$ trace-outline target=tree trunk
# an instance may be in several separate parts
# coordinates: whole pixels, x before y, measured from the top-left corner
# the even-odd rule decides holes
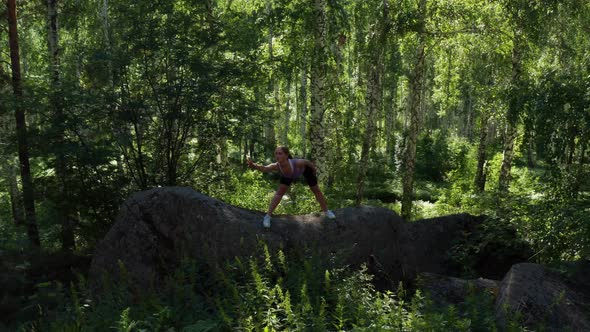
[[[367,90],[368,94],[367,99],[368,103],[366,111],[366,125],[359,164],[359,171],[357,179],[356,205],[360,205],[363,199],[364,185],[369,160],[369,155],[375,130],[375,125],[376,115],[379,106],[378,93],[380,82],[380,72],[378,68],[381,65],[377,62],[370,65],[369,76],[367,80]]]
[[[535,167],[534,148],[534,132],[530,129],[529,129],[525,137],[526,148],[527,158],[527,165],[530,169]]]
[[[384,127],[385,135],[385,149],[387,157],[387,162],[392,165],[394,161],[395,149],[395,111],[396,105],[394,104],[395,100],[395,97],[389,98],[389,97],[385,99],[384,111],[385,113],[385,123]]]
[[[273,49],[273,23],[271,18],[272,12],[272,3],[270,0],[266,0],[266,14],[269,21],[268,42],[269,62],[271,67],[268,85],[269,92],[272,93],[272,100],[269,106],[269,115],[266,119],[265,126],[265,149],[267,156],[272,156],[277,145],[275,127],[275,117],[277,113],[277,108],[279,103],[278,99],[278,88],[276,82]]]
[[[228,154],[228,149],[227,138],[223,136],[220,136],[217,140],[217,152],[216,160],[217,164],[218,164],[224,167],[228,165],[229,165]]]
[[[395,127],[396,113],[397,78],[394,78],[391,83],[392,83],[386,98],[385,99],[384,111],[385,113],[385,147],[387,158],[389,164],[393,165],[395,158]],[[390,75],[396,75],[398,74],[392,73]]]
[[[7,5],[9,32],[9,37],[12,77],[13,90],[16,100],[16,107],[15,114],[18,150],[23,193],[23,199],[25,210],[25,216],[27,224],[27,233],[31,247],[35,251],[40,250],[40,242],[36,218],[34,196],[33,182],[30,169],[29,156],[27,137],[27,129],[25,117],[25,112],[23,108],[23,94],[20,65],[20,58],[18,42],[17,20],[16,11],[16,0],[7,0]]]
[[[581,168],[585,162],[585,156],[587,145],[586,135],[582,135],[581,137],[581,141],[580,146],[581,144],[579,157],[578,161],[580,168],[581,170]]]
[[[2,154],[1,157],[5,162],[0,164],[0,168],[2,172],[2,176],[5,180],[8,187],[8,191],[11,208],[12,218],[15,225],[25,225],[25,213],[24,215],[22,196],[20,192],[19,193],[17,174],[18,170],[18,163],[10,152],[6,154]],[[6,104],[0,104],[0,145],[8,145],[14,134],[15,130],[13,121],[10,121],[9,114],[9,110],[5,108]],[[10,79],[0,66],[0,90],[3,90],[10,83]]]
[[[481,192],[485,191],[486,176],[485,172],[486,154],[487,143],[488,123],[489,118],[488,114],[485,110],[481,115],[480,133],[479,137],[478,154],[476,175],[474,181],[476,189]]]
[[[307,115],[308,111],[307,94],[307,65],[304,61],[301,74],[300,99],[300,134],[302,150],[302,156],[307,159]]]
[[[103,31],[104,43],[106,47],[107,59],[107,69],[109,82],[109,87],[114,88],[114,69],[112,63],[112,45],[110,35],[110,28],[108,8],[109,8],[109,4],[108,0],[102,0],[102,4],[101,11],[100,15],[102,20],[103,26]]]
[[[80,88],[81,79],[82,75],[82,70],[83,56],[82,52],[78,52],[76,56],[75,71],[76,75],[76,79],[74,83],[76,88]],[[75,25],[73,39],[73,44],[76,49],[81,49],[80,42],[80,23],[78,19]],[[80,0],[76,0],[75,4],[75,8],[79,10],[80,8]]]
[[[417,61],[414,69],[414,73],[411,79],[410,106],[410,120],[408,137],[407,138],[404,168],[402,203],[402,217],[409,220],[411,217],[411,213],[413,197],[413,186],[415,166],[417,139],[419,131],[420,111],[422,82],[424,67],[424,44],[421,40],[417,50]]]
[[[246,165],[247,159],[249,157],[248,150],[248,139],[247,134],[244,134],[241,139],[240,145],[242,146],[243,150],[241,163],[244,165]]]
[[[514,157],[514,142],[518,134],[517,130],[512,121],[507,121],[504,138],[503,153],[503,159],[501,167],[499,182],[499,191],[508,191],[511,178],[511,167],[512,161]]]
[[[174,186],[177,182],[177,166],[175,155],[176,150],[176,146],[177,132],[175,127],[176,123],[176,119],[169,119],[162,122],[166,125],[161,129],[165,130],[163,135],[165,138],[166,144],[164,152],[165,154],[165,165],[166,173],[164,182],[167,185]],[[214,150],[216,148],[214,144],[210,147]],[[172,114],[178,114],[177,112],[173,111]]]
[[[288,146],[289,145],[289,141],[288,137],[290,120],[291,114],[290,95],[291,89],[291,80],[289,77],[287,81],[286,92],[286,100],[285,111],[282,113],[284,114],[281,138],[281,144],[284,145]]]
[[[409,103],[410,119],[409,130],[406,145],[404,168],[402,202],[401,213],[403,218],[407,220],[411,218],[413,195],[413,189],[417,141],[419,130],[420,114],[421,110],[425,60],[425,51],[426,35],[424,31],[424,17],[422,17],[415,63],[413,73],[410,78],[410,90]],[[420,0],[420,9],[425,16],[426,5],[425,0]]]
[[[266,117],[264,130],[265,134],[265,151],[267,156],[272,156],[274,149],[277,145],[275,128],[274,127],[274,121],[275,123],[274,116],[275,112],[274,111],[274,105],[269,106],[269,117]]]
[[[133,142],[130,143],[135,164],[137,168],[138,180],[139,180],[138,184],[139,188],[143,189],[147,189],[148,185],[148,177],[144,160],[143,138],[140,121],[140,117],[136,114],[134,114],[133,122],[133,126],[135,135],[135,142],[137,146],[136,151],[133,146]],[[137,112],[133,111],[135,113]]]
[[[56,162],[57,194],[56,204],[59,221],[61,225],[61,231],[62,249],[66,252],[72,252],[75,247],[73,225],[69,216],[69,210],[70,194],[67,183],[67,165],[65,153],[65,119],[63,110],[64,104],[60,78],[59,28],[58,27],[58,0],[47,0],[48,28],[48,39],[49,67],[51,86],[50,101],[53,112],[54,128],[54,142]]]
[[[580,138],[579,144],[580,146],[580,150],[578,158],[578,164],[575,170],[575,175],[578,180],[574,184],[573,192],[573,196],[576,200],[579,197],[580,189],[582,182],[580,179],[584,178],[585,169],[584,162],[586,150],[587,141],[586,140],[586,136],[584,132],[582,132]]]
[[[325,173],[326,155],[324,142],[325,138],[324,117],[326,111],[325,98],[325,89],[327,70],[326,29],[326,0],[313,0],[314,30],[314,43],[313,56],[311,66],[311,86],[312,90],[311,103],[312,111],[310,125],[311,160],[315,162],[318,175],[321,181]]]
[[[23,205],[22,196],[18,189],[17,176],[17,169],[16,165],[13,161],[12,158],[8,158],[8,162],[5,164],[4,171],[4,175],[7,182],[9,186],[9,196],[11,205],[11,209],[13,220],[15,225],[25,225],[25,215],[23,209]]]
[[[384,89],[387,93],[384,101],[385,135],[385,146],[388,164],[392,166],[395,164],[396,142],[395,129],[398,110],[398,104],[397,91],[400,66],[399,44],[395,39],[389,48],[389,57],[386,63]]]
[[[255,141],[254,139],[250,139],[249,142],[248,149],[250,157],[253,159],[255,158],[254,154],[255,150]]]
[[[368,166],[370,150],[373,144],[375,134],[376,120],[381,106],[382,94],[382,79],[384,68],[384,51],[387,47],[386,45],[388,25],[388,5],[386,0],[383,4],[383,15],[375,25],[375,29],[372,34],[373,38],[369,43],[369,49],[372,55],[369,60],[370,61],[367,80],[367,104],[366,125],[362,147],[359,169],[357,180],[356,204],[360,205],[362,201],[364,192],[365,178]]]
[[[574,155],[576,148],[576,130],[575,126],[571,126],[569,130],[567,149],[567,153],[566,166],[569,168],[573,164],[574,160]]]
[[[512,87],[510,91],[506,130],[504,138],[503,159],[500,174],[498,187],[500,191],[508,191],[510,186],[512,161],[514,156],[514,142],[518,135],[518,130],[517,126],[518,120],[518,115],[521,110],[521,98],[519,89],[522,84],[520,83],[522,69],[521,58],[521,38],[519,33],[515,31],[512,53],[512,74],[511,81]]]
[[[115,78],[115,71],[112,60],[113,48],[111,37],[109,18],[109,4],[108,0],[102,0],[102,5],[100,9],[100,17],[102,21],[102,30],[104,41],[104,48],[106,52],[106,61],[108,77],[108,87],[112,95],[115,95],[116,86]],[[117,175],[121,178],[126,178],[127,176],[125,169],[125,150],[116,157],[117,167]],[[129,126],[125,123],[124,125],[119,124],[117,129],[118,133],[123,131],[124,135],[131,136]],[[77,73],[79,79],[81,75],[82,57],[80,54],[77,58]],[[111,112],[117,112],[117,104],[108,100],[107,104]],[[125,104],[123,91],[125,91],[123,87],[122,87],[118,105]],[[78,29],[78,25],[76,25],[75,39],[78,40],[79,36]],[[128,173],[132,173],[131,168]],[[80,0],[76,0],[78,4]],[[121,83],[122,86],[125,84]]]
[[[358,101],[357,93],[360,89],[360,84],[358,81],[362,80],[363,75],[359,75],[359,54],[362,53],[358,50],[364,43],[364,38],[366,35],[363,29],[363,24],[356,24],[358,14],[353,15],[354,18],[351,35],[353,35],[352,42],[347,43],[347,63],[346,68],[347,88],[346,90],[348,103],[346,105],[344,116],[344,123],[343,127],[345,131],[348,143],[345,148],[346,152],[346,160],[352,161],[357,159],[357,142],[359,141],[355,130],[356,126],[357,110],[360,114],[360,104]],[[355,2],[355,13],[362,2]]]
[[[466,117],[464,129],[464,137],[467,137],[468,141],[472,143],[473,137],[473,105],[474,103],[473,98],[474,98],[470,92],[467,93],[465,109]]]

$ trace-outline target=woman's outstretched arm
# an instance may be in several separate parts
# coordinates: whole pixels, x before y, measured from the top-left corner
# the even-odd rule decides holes
[[[255,164],[250,158],[247,158],[247,163],[249,168],[264,172],[267,172],[277,170],[277,168],[278,168],[276,163],[273,163],[266,166],[262,165]]]

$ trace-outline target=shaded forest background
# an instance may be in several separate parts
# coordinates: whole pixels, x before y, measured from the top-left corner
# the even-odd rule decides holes
[[[184,185],[239,206],[264,210],[274,187],[272,178],[251,173],[244,166],[245,157],[269,163],[276,144],[288,145],[296,156],[313,160],[319,169],[321,182],[333,208],[357,204],[378,204],[397,209],[406,219],[460,212],[498,214],[513,221],[549,259],[582,257],[589,253],[590,228],[582,216],[588,212],[588,172],[587,155],[590,89],[590,4],[585,1],[275,1],[162,1],[131,3],[113,0],[18,2],[18,35],[8,19],[0,37],[5,45],[0,68],[2,132],[0,205],[3,248],[90,249],[109,227],[121,201],[131,193],[156,186]],[[309,213],[316,209],[306,190],[294,188],[278,213]],[[26,116],[26,123],[15,121],[14,114]]]
[[[583,0],[306,0],[205,0],[127,1],[116,0],[24,1],[6,0],[0,25],[0,167],[0,255],[18,260],[24,254],[65,252],[88,255],[112,225],[119,206],[131,193],[159,186],[185,186],[240,207],[264,211],[277,185],[276,175],[253,172],[244,165],[248,157],[259,163],[271,163],[276,145],[288,145],[294,156],[314,160],[331,209],[364,204],[390,207],[409,220],[461,212],[490,215],[498,220],[498,230],[488,230],[502,241],[503,227],[513,226],[535,251],[529,260],[544,263],[590,258],[590,221],[588,146],[590,135],[590,2]],[[439,327],[441,316],[412,316],[419,308],[393,301],[393,294],[373,293],[365,270],[353,275],[333,279],[355,296],[348,304],[365,303],[368,309],[386,302],[405,312],[407,321]],[[302,215],[319,210],[306,186],[294,185],[276,212]],[[310,283],[297,286],[322,289],[323,269],[293,260],[291,267],[304,269]],[[101,310],[112,310],[122,331],[132,325],[129,309],[110,298]],[[476,251],[490,239],[485,238],[453,253],[460,263],[464,253]],[[302,313],[313,302],[319,316],[325,303],[318,294],[311,303],[302,295]],[[67,301],[74,301],[79,325],[84,307],[73,287]],[[257,272],[253,267],[249,294],[262,294]],[[220,322],[220,318],[199,323],[204,331]],[[99,314],[90,318],[98,329],[104,322]],[[198,295],[189,300],[197,307],[206,301]],[[485,315],[470,322],[488,327]],[[228,327],[238,324],[220,311]],[[341,329],[351,318],[342,310]],[[268,279],[283,275],[269,268]],[[279,252],[277,266],[287,266]],[[341,302],[333,315],[347,307]],[[238,290],[230,287],[223,298]],[[250,317],[237,325],[247,327]]]
[[[274,187],[273,178],[245,170],[245,157],[268,163],[277,144],[290,146],[296,156],[313,160],[319,169],[321,182],[333,208],[358,204],[387,205],[409,218],[464,212],[498,215],[513,222],[548,260],[588,256],[590,228],[583,217],[588,211],[588,158],[590,83],[590,4],[586,1],[323,1],[160,1],[131,3],[113,0],[93,1],[17,2],[18,16],[3,23],[0,80],[2,128],[0,205],[3,248],[37,248],[72,251],[90,249],[108,229],[120,203],[132,192],[158,186],[184,185],[242,207],[264,210]],[[295,187],[278,213],[308,213],[317,209],[306,190]],[[15,1],[7,1],[7,18],[14,8]]]

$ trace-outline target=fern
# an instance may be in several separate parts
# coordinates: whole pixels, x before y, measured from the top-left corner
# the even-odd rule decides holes
[[[124,332],[128,332],[132,331],[135,326],[138,325],[136,321],[131,320],[130,315],[130,308],[128,307],[121,312],[120,319],[116,327],[117,331]]]

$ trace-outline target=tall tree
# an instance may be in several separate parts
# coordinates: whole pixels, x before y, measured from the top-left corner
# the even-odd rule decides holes
[[[304,59],[301,70],[301,78],[299,100],[299,109],[300,129],[299,127],[300,134],[302,154],[303,156],[307,156],[307,120],[308,111],[307,90],[307,73],[308,75],[307,64]]]
[[[65,128],[64,103],[62,87],[60,75],[60,53],[59,38],[58,15],[58,0],[47,0],[48,33],[49,73],[51,90],[50,95],[50,102],[53,113],[53,130],[55,154],[55,167],[57,179],[57,193],[56,204],[61,226],[61,231],[62,249],[70,253],[75,247],[75,243],[72,219],[70,217],[70,191],[68,190],[66,153],[65,138]]]
[[[27,226],[27,233],[31,247],[35,250],[40,249],[40,241],[36,218],[34,192],[29,159],[29,148],[27,140],[27,128],[23,103],[23,92],[21,74],[18,35],[17,23],[16,0],[7,0],[7,8],[11,65],[13,92],[16,100],[15,109],[16,128],[19,160],[26,220]]]
[[[281,144],[285,145],[289,145],[289,137],[288,137],[290,125],[291,111],[291,96],[290,98],[291,90],[291,78],[289,74],[286,86],[285,96],[286,100],[284,108],[284,112],[282,112],[283,116],[283,122],[281,130]]]
[[[524,68],[524,61],[531,44],[537,43],[543,39],[541,32],[547,28],[545,23],[553,17],[555,10],[555,5],[560,1],[549,0],[545,1],[539,0],[519,0],[517,1],[503,1],[504,11],[508,18],[512,45],[511,54],[511,75],[508,90],[508,105],[504,135],[503,158],[498,181],[498,190],[503,191],[508,191],[511,179],[511,169],[514,156],[514,143],[519,134],[519,123],[525,112],[525,97],[527,85]]]
[[[326,158],[324,118],[326,111],[326,85],[328,66],[328,56],[326,44],[326,0],[313,0],[313,19],[314,23],[313,34],[314,39],[311,66],[311,119],[309,127],[311,150],[311,158],[315,163],[320,179],[325,173]]]
[[[13,155],[12,146],[11,142],[14,135],[14,121],[10,121],[7,102],[0,104],[0,138],[1,136],[0,145],[7,147],[11,147],[8,152],[4,150],[0,152],[2,156],[3,163],[0,163],[0,168],[2,171],[2,176],[8,186],[8,193],[10,201],[13,221],[16,225],[25,225],[25,218],[23,209],[22,196],[19,190],[17,177],[18,169],[18,164]],[[5,72],[4,67],[0,65],[0,92],[3,96],[5,92],[7,93],[11,84],[11,78],[9,74]]]
[[[109,87],[113,88],[114,80],[112,59],[112,55],[113,47],[111,37],[110,27],[109,12],[109,0],[102,0],[102,4],[100,8],[100,18],[102,22],[103,40],[105,48],[107,59],[106,63],[107,67],[107,71]]]
[[[384,131],[385,149],[388,163],[392,165],[395,160],[395,131],[396,117],[398,105],[397,102],[397,87],[398,83],[400,62],[399,46],[396,35],[395,37],[390,36],[391,40],[389,44],[389,51],[387,55],[385,74],[383,85],[385,94],[384,101]]]
[[[425,19],[426,15],[426,0],[420,0],[418,11],[417,36],[417,44],[412,72],[409,79],[410,90],[409,101],[410,122],[405,152],[404,165],[404,173],[402,182],[402,204],[401,211],[402,217],[409,219],[411,216],[414,186],[414,179],[417,141],[419,130],[421,116],[422,92],[424,83],[425,65],[425,51],[427,39]]]
[[[220,152],[225,149],[216,138],[230,134],[238,121],[249,114],[243,111],[251,107],[243,103],[247,92],[244,72],[250,73],[249,82],[256,73],[262,82],[268,82],[264,75],[256,69],[249,62],[255,52],[241,56],[229,56],[234,31],[225,28],[215,1],[204,1],[186,3],[182,6],[175,6],[167,2],[142,2],[133,7],[122,1],[112,1],[112,24],[121,27],[113,31],[115,62],[116,86],[120,87],[118,111],[113,118],[117,128],[122,128],[117,133],[117,140],[125,157],[127,171],[141,189],[156,185],[173,185],[199,182],[205,191],[214,178],[210,175],[217,170],[206,166],[215,161],[217,152],[213,147],[218,146]],[[260,47],[265,44],[254,35],[251,45],[240,47]],[[259,86],[255,84],[253,96]],[[260,88],[262,96],[265,90]],[[142,15],[142,20],[135,19]]]
[[[498,39],[495,33],[487,33],[486,38],[474,37],[473,45],[468,55],[473,61],[467,65],[469,78],[466,83],[470,85],[474,91],[474,107],[479,118],[479,128],[477,148],[477,166],[474,178],[474,186],[477,191],[484,191],[485,189],[489,167],[487,152],[489,143],[494,137],[490,133],[490,124],[504,103],[496,96],[500,95],[501,85],[497,83],[511,71],[506,65],[510,58],[499,48],[492,52],[488,51],[494,44],[498,43]]]
[[[268,53],[270,68],[268,80],[268,90],[272,97],[268,109],[269,115],[265,122],[266,154],[271,156],[277,144],[275,126],[275,118],[280,108],[279,101],[279,86],[277,80],[274,52],[274,43],[273,45],[274,33],[273,4],[271,0],[266,0],[265,8],[265,12],[268,22],[268,32],[267,36],[268,44]]]
[[[369,154],[373,144],[377,117],[382,106],[382,80],[384,68],[384,58],[387,47],[386,42],[390,24],[389,21],[389,5],[387,0],[383,0],[378,8],[380,8],[380,15],[377,16],[377,22],[374,22],[368,47],[370,56],[369,55],[367,66],[367,91],[366,124],[359,165],[359,171],[357,181],[356,204],[360,205],[363,198],[365,179],[369,161]]]
[[[2,174],[5,180],[8,185],[8,191],[11,207],[12,216],[13,220],[16,225],[25,225],[25,217],[24,212],[22,206],[22,196],[18,189],[17,176],[17,169],[16,162],[14,162],[13,158],[8,158],[2,166]],[[5,134],[10,135],[3,127],[2,132]]]
[[[508,191],[509,186],[512,163],[514,156],[514,142],[518,135],[518,122],[519,114],[522,110],[522,91],[521,87],[522,65],[523,39],[521,30],[517,28],[514,32],[512,52],[512,70],[510,92],[509,90],[508,110],[504,135],[503,154],[503,158],[499,178],[499,185],[498,187],[500,191]]]

